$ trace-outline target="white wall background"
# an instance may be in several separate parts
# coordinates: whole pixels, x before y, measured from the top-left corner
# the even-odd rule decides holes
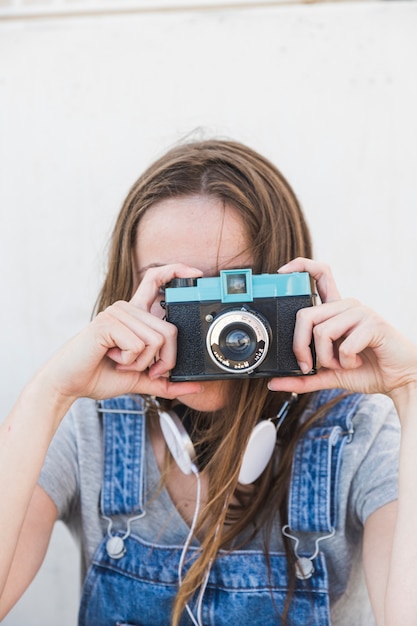
[[[88,321],[102,276],[103,249],[125,193],[143,168],[168,147],[196,128],[204,136],[219,135],[238,139],[263,152],[279,166],[298,192],[313,232],[317,257],[332,264],[343,294],[355,295],[373,306],[416,341],[417,75],[417,2],[395,1],[263,6],[239,7],[94,16],[0,20],[0,295],[1,362],[0,409],[4,416],[24,383],[55,348]],[[34,587],[3,623],[8,626],[70,626],[76,623],[78,562],[71,537],[58,526],[45,567]]]

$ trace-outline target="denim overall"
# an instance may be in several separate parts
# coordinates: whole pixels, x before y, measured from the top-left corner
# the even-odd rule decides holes
[[[146,518],[144,455],[145,445],[145,414],[143,400],[138,396],[122,396],[102,402],[104,441],[104,473],[100,505],[102,514],[113,521],[122,515],[130,515],[132,522],[128,530],[113,533],[124,538],[125,554],[120,558],[111,558],[106,549],[107,535],[97,549],[85,581],[79,616],[79,626],[169,626],[172,606],[178,587],[178,566],[183,545],[162,545],[144,540],[140,535],[140,522]],[[330,537],[336,526],[337,494],[338,479],[343,446],[352,439],[352,417],[361,396],[350,395],[341,399],[325,418],[316,423],[297,444],[293,464],[289,501],[288,529],[297,557],[312,557],[312,549],[304,554],[298,549],[297,533],[312,533],[312,537]],[[288,590],[287,559],[282,549],[270,553],[270,571],[262,549],[252,549],[248,548],[219,554],[212,566],[201,604],[201,623],[205,626],[279,624]],[[297,579],[287,622],[293,626],[330,626],[328,578],[324,554],[317,549],[313,560],[314,572],[308,580]],[[340,393],[336,390],[316,393],[308,410],[314,411]],[[183,570],[183,579],[196,550],[195,542],[189,547]],[[185,610],[180,623],[184,626],[194,624]],[[195,602],[189,602],[194,614]],[[139,516],[138,523],[133,520],[133,516]]]

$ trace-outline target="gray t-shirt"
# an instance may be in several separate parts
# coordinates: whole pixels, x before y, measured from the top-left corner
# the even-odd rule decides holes
[[[399,422],[390,400],[383,395],[363,396],[353,419],[354,437],[344,449],[340,476],[338,510],[338,528],[335,536],[320,542],[320,548],[325,555],[329,574],[332,624],[336,626],[370,626],[374,623],[364,581],[361,558],[363,526],[369,515],[382,506],[396,499],[399,445]],[[82,399],[77,401],[64,419],[51,444],[40,478],[39,483],[55,502],[59,512],[59,518],[65,522],[81,544],[83,577],[98,545],[107,531],[107,522],[100,517],[99,504],[103,467],[103,445],[102,426],[95,402],[89,399]],[[146,516],[132,523],[132,532],[146,541],[162,545],[182,544],[189,533],[189,528],[175,507],[166,489],[159,490],[160,475],[149,439],[146,441]],[[271,549],[282,550],[282,537],[278,518],[271,541]],[[113,530],[126,530],[127,517],[121,516],[113,520]],[[262,539],[258,537],[248,547],[263,548]]]

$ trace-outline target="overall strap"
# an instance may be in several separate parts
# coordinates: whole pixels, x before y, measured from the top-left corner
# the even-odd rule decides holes
[[[100,401],[98,409],[103,419],[104,455],[104,470],[101,497],[101,511],[103,515],[108,516],[127,514],[139,515],[144,512],[145,468],[145,404],[142,397],[135,395],[126,395]]]
[[[288,520],[290,531],[331,533],[336,527],[338,483],[343,449],[345,444],[351,441],[353,434],[352,418],[362,397],[360,394],[348,394],[338,389],[316,393],[307,410],[311,415],[327,403],[341,395],[340,400],[304,434],[297,444],[294,456],[289,497],[289,511]]]

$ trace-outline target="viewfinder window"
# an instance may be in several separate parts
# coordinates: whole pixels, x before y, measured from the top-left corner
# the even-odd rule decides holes
[[[243,274],[233,274],[227,275],[227,292],[229,295],[236,294],[246,294],[247,290],[246,275],[242,273]]]
[[[230,270],[223,270],[220,272],[221,284],[221,296],[222,302],[249,302],[253,300],[252,291],[252,274],[251,269],[232,269]]]

